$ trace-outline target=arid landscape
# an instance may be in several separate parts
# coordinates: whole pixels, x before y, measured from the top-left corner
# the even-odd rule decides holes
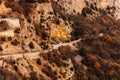
[[[0,0],[0,80],[120,80],[120,4],[120,0]]]

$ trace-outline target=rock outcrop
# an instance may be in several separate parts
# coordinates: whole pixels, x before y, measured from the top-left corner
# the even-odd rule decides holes
[[[120,5],[120,0],[91,0],[93,1],[89,0],[84,0],[86,1],[87,1],[87,2],[91,7],[96,6],[101,9],[105,9],[103,10],[107,11],[113,15],[116,19],[120,19],[120,7],[119,3]]]
[[[88,6],[93,8],[97,7],[99,9],[105,10],[107,12],[112,15],[117,19],[120,19],[120,7],[119,3],[120,5],[120,0],[68,0],[70,1],[66,0],[61,0],[57,2],[61,9],[61,10],[65,11],[64,10],[66,11],[63,13],[68,14],[79,14],[77,13],[81,14],[83,9],[84,8]]]

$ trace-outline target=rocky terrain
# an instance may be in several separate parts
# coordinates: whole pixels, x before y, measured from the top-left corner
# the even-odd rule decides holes
[[[1,0],[0,3],[0,80],[120,80],[120,22],[120,0]]]

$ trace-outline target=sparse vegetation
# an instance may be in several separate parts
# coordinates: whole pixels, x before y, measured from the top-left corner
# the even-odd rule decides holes
[[[41,65],[42,63],[40,58],[39,57],[36,61],[38,65]]]
[[[114,13],[117,8],[108,6],[106,9],[102,9],[98,3],[92,3],[86,1],[86,6],[82,6],[85,8],[78,10],[82,12],[77,12],[77,10],[73,9],[69,11],[71,13],[67,13],[67,9],[63,7],[63,0],[53,1],[55,0],[5,0],[5,6],[1,2],[0,6],[1,8],[0,15],[1,19],[8,19],[8,21],[0,20],[0,29],[1,33],[6,33],[10,30],[14,31],[7,35],[13,35],[9,37],[7,36],[0,36],[0,80],[59,80],[57,79],[64,80],[68,79],[73,80],[120,80],[120,41],[120,20],[116,20],[114,17]],[[76,42],[78,39],[83,39],[80,41]],[[13,19],[17,19],[14,22]],[[19,23],[15,26],[13,25]],[[71,44],[72,42],[76,43]],[[71,5],[70,1],[68,1]],[[4,14],[1,13],[4,12]],[[73,1],[75,0],[70,0]]]

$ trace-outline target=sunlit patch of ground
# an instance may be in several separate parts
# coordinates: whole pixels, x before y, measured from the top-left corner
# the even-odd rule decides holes
[[[67,40],[70,39],[71,36],[70,35],[71,29],[68,28],[68,30],[65,26],[64,28],[63,25],[61,25],[54,27],[51,31],[51,37],[55,37],[61,39]]]

